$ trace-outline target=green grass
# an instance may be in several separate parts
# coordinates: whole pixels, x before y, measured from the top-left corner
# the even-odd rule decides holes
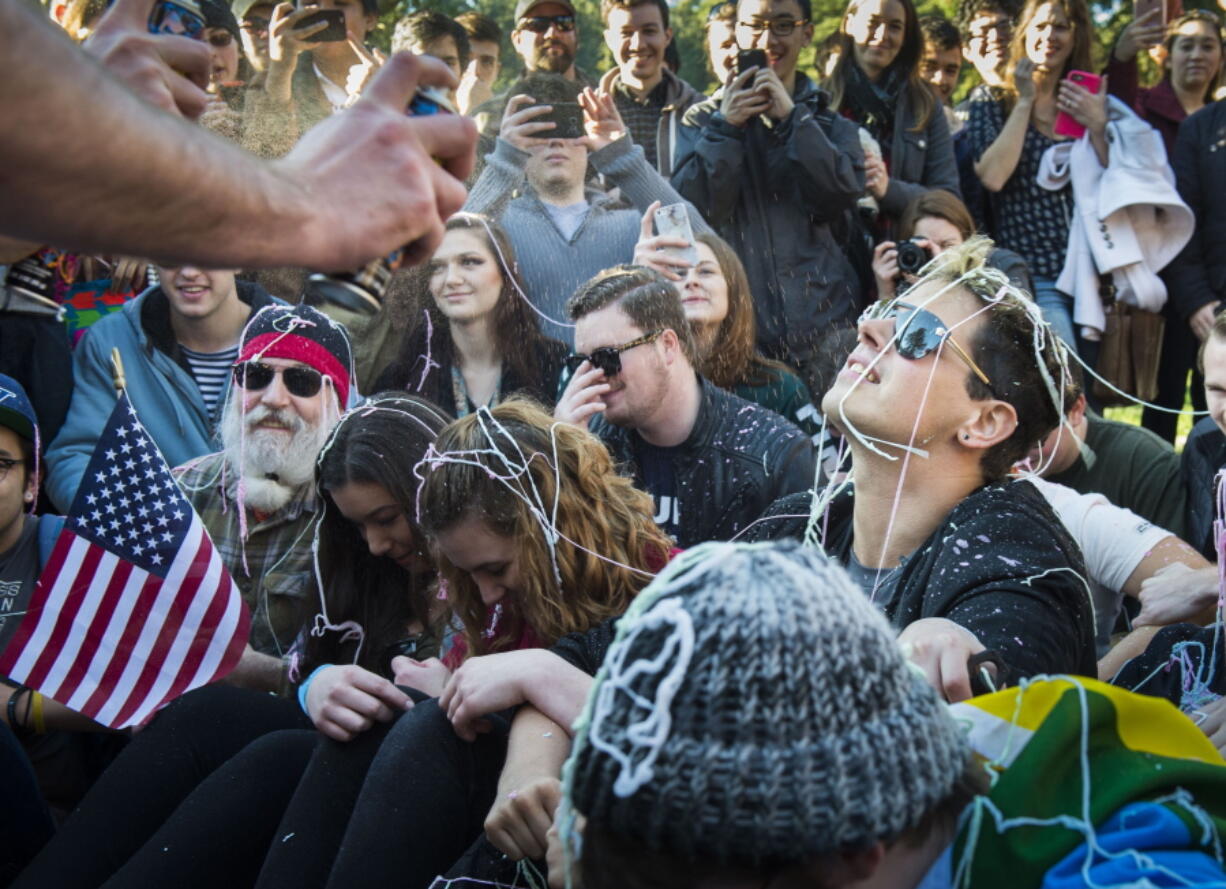
[[[1193,407],[1189,398],[1185,398],[1183,410],[1178,419],[1175,449],[1181,452],[1187,437],[1198,417],[1192,416]],[[1141,405],[1131,405],[1124,407],[1109,407],[1104,410],[1105,418],[1140,426],[1141,422],[1142,409]]]

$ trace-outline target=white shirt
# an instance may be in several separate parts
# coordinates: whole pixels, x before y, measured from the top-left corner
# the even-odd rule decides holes
[[[1121,607],[1124,585],[1138,565],[1159,542],[1173,535],[1127,509],[1117,506],[1100,494],[1082,494],[1070,488],[1028,475],[1025,479],[1034,484],[1045,497],[1082,551],[1086,566],[1095,614],[1096,642],[1100,658],[1110,646],[1110,636]]]
[[[318,65],[314,63],[313,67],[323,93],[331,105],[334,113],[340,112],[348,106],[349,96],[347,90],[330,80],[321,70]]]

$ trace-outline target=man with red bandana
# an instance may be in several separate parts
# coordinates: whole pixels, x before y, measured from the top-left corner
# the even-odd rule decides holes
[[[117,311],[92,324],[73,354],[73,393],[66,419],[47,450],[45,491],[62,513],[69,509],[115,401],[111,353],[117,348],[123,363],[128,395],[147,431],[171,467],[216,449],[216,420],[228,389],[229,369],[235,360],[244,327],[254,312],[275,302],[260,286],[236,281],[234,272],[186,266],[157,268],[159,282]]]
[[[232,372],[232,386],[218,423],[222,449],[177,467],[174,474],[203,522],[252,613],[250,646],[229,682],[277,692],[283,686],[290,650],[302,620],[300,606],[304,597],[317,597],[312,551],[317,502],[314,480],[315,461],[348,403],[353,386],[352,353],[345,329],[310,306],[274,306],[258,311],[246,328]]]

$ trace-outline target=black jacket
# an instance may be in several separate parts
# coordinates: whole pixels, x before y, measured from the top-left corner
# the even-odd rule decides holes
[[[829,110],[828,97],[803,76],[797,74],[792,115],[771,127],[756,119],[742,129],[729,124],[719,112],[722,91],[687,111],[680,131],[672,184],[733,247],[744,263],[753,294],[759,344],[770,357],[813,358],[821,334],[836,322],[853,323],[859,313],[860,283],[831,226],[841,226],[865,188],[863,153],[856,125]]]
[[[1186,540],[1211,561],[1217,562],[1216,549],[1213,537],[1213,525],[1216,515],[1216,474],[1226,463],[1226,439],[1210,417],[1205,417],[1197,423],[1187,438],[1181,459],[1181,471],[1186,493]]]
[[[1226,187],[1226,100],[1220,100],[1188,117],[1180,126],[1172,162],[1180,195],[1195,213],[1196,224],[1192,237],[1167,272],[1168,290],[1176,309],[1185,320],[1205,304],[1226,299]]]
[[[943,617],[969,629],[988,649],[998,652],[1016,676],[1067,673],[1096,676],[1093,614],[1081,552],[1042,495],[1027,481],[987,484],[961,501],[918,550],[905,559],[887,601],[877,602],[899,631],[920,618]],[[754,539],[803,538],[807,518],[813,498],[809,491],[777,502],[749,536]],[[854,494],[850,487],[835,498],[818,529],[827,528],[823,545],[829,554],[846,566],[851,555]]]
[[[680,520],[676,543],[683,548],[708,540],[728,540],[753,523],[772,502],[788,494],[814,487],[817,461],[812,441],[794,425],[772,412],[701,380],[703,399],[695,425],[686,441],[679,447],[674,466]],[[592,430],[602,438],[615,458],[642,489],[646,487],[634,457],[634,430],[610,425],[597,418]]]
[[[392,389],[409,391],[429,400],[453,417],[458,415],[455,393],[452,383],[452,369],[454,362],[453,342],[446,324],[436,322],[433,327],[433,335],[427,343],[425,324],[420,326],[407,338],[399,360],[387,368],[377,379],[374,392]],[[521,378],[512,365],[504,360],[500,391],[500,400],[517,394],[529,396],[551,411],[557,399],[559,378],[568,349],[561,343],[543,336],[538,338],[539,347],[532,357],[536,370],[526,378]]]

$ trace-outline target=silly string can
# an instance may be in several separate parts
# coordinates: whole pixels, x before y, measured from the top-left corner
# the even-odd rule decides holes
[[[355,271],[329,274],[316,273],[310,276],[306,286],[307,302],[325,301],[362,314],[374,314],[378,312],[394,271],[401,266],[405,253],[402,247],[385,256],[374,260]],[[455,113],[451,103],[442,91],[427,86],[419,87],[406,112],[411,116],[426,116]]]

